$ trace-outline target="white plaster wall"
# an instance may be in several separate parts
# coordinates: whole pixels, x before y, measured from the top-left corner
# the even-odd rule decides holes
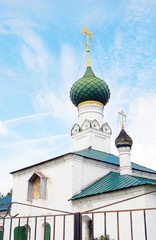
[[[14,174],[13,183],[13,197],[12,201],[15,201],[30,204],[37,205],[49,208],[58,209],[66,211],[72,211],[72,203],[67,199],[71,198],[72,194],[72,159],[69,155],[66,157],[51,161],[25,170]],[[39,171],[48,177],[47,182],[47,194],[45,200],[41,199],[35,199],[31,202],[27,200],[28,181],[35,171]],[[42,210],[35,208],[26,207],[22,207],[18,205],[13,205],[12,213],[14,214],[19,211],[21,215],[29,215],[46,214],[53,213],[49,210]]]
[[[91,128],[87,128],[89,129],[83,130],[83,131],[76,134],[72,135],[72,149],[73,151],[77,151],[82,150],[86,148],[91,147],[96,150],[102,151],[107,153],[111,153],[111,134],[104,132],[103,131]]]
[[[68,201],[72,196],[93,182],[102,177],[106,174],[111,170],[116,171],[116,167],[112,165],[106,164],[98,161],[92,160],[75,155],[68,154],[63,157],[58,158],[48,162],[44,162],[36,166],[17,172],[13,174],[13,197],[12,201],[15,202],[27,203],[27,204],[43,206],[43,207],[57,209],[72,212],[73,210],[71,201]],[[27,200],[28,185],[28,181],[35,171],[39,171],[48,177],[47,182],[47,190],[46,199],[33,199],[31,202]],[[35,208],[29,207],[21,207],[21,205],[13,204],[12,213],[13,214],[20,212],[20,215],[52,214],[51,210],[43,210]]]
[[[86,187],[98,179],[110,172],[110,169],[104,164],[100,162],[92,160],[85,158],[79,156],[73,155],[74,159],[73,164],[73,195],[74,195],[84,188]]]

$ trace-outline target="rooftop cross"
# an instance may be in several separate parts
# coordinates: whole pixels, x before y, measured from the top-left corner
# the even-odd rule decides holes
[[[124,127],[126,116],[123,111],[117,113],[120,115],[121,119],[121,128],[124,129]]]
[[[90,61],[90,46],[89,37],[90,39],[93,38],[93,34],[90,29],[86,26],[82,29],[82,33],[86,36],[86,45],[87,59],[87,66],[91,66]]]

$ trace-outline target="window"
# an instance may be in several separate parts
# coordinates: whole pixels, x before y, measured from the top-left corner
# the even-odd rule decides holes
[[[93,222],[91,218],[87,215],[84,215],[82,218],[82,239],[88,239],[86,240],[93,239]]]
[[[23,226],[18,226],[20,227],[16,227],[14,230],[14,240],[26,240],[27,238],[26,228]]]
[[[14,240],[30,240],[31,236],[31,229],[29,225],[24,225],[26,226],[19,226],[14,228]]]
[[[50,240],[51,234],[51,228],[50,224],[46,222],[43,226],[43,237],[44,235],[43,239],[46,240]]]
[[[0,240],[4,239],[3,238],[3,226],[0,226]]]
[[[36,176],[36,177],[33,183],[32,190],[32,198],[35,199],[39,199],[40,197],[40,177]]]
[[[28,201],[32,201],[34,199],[45,199],[46,197],[47,180],[47,178],[43,173],[39,172],[35,172],[31,177],[28,182]]]
[[[30,240],[31,238],[31,230],[30,226],[26,224],[24,227],[25,227],[26,231],[26,240]]]

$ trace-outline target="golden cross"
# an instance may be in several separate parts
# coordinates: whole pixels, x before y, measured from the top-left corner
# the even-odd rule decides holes
[[[124,129],[124,125],[126,118],[126,116],[123,111],[117,113],[121,116],[121,128]]]
[[[90,39],[93,38],[93,34],[89,28],[87,27],[89,26],[85,26],[82,30],[82,32],[86,37],[86,44],[87,58],[87,66],[91,66],[90,61],[90,46],[89,37]]]

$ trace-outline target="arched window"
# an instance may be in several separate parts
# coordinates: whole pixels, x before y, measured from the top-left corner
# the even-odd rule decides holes
[[[26,240],[30,240],[31,238],[31,230],[30,226],[26,224],[24,227],[26,228]]]
[[[26,227],[24,226],[18,226],[20,227],[16,227],[14,230],[14,240],[27,240],[27,234]]]
[[[3,236],[3,226],[0,226],[0,240],[2,240]]]
[[[43,240],[50,240],[51,238],[51,227],[49,223],[45,223],[44,225],[43,223]]]
[[[82,239],[89,240],[89,239],[93,239],[93,224],[92,220],[88,215],[84,215],[82,218]]]

